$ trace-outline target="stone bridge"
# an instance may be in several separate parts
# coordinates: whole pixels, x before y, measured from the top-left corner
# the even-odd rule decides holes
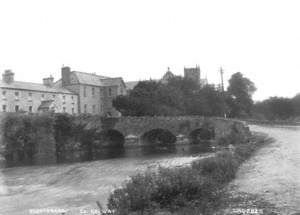
[[[249,128],[244,123],[240,121],[221,118],[207,118],[195,116],[165,117],[134,117],[106,118],[94,116],[81,119],[83,118],[78,117],[79,123],[83,123],[86,130],[93,131],[91,132],[93,142],[92,150],[102,149],[107,146],[117,146],[117,148],[113,147],[109,147],[110,150],[123,149],[119,146],[137,146],[141,145],[156,146],[166,146],[166,144],[175,144],[186,143],[186,140],[190,140],[190,142],[202,140],[218,140],[232,134],[237,135],[239,140],[241,140],[248,138],[250,134]],[[53,132],[49,132],[46,127],[39,127],[37,137],[39,140],[37,146],[37,152],[34,156],[34,163],[39,164],[44,164],[55,163],[57,159],[56,148],[56,144]],[[4,150],[4,144],[2,140],[1,129],[0,130],[0,152]],[[0,161],[1,159],[1,152],[0,154]]]
[[[209,118],[194,116],[182,116],[178,117],[132,117],[110,118],[102,118],[101,123],[98,121],[90,121],[86,127],[88,129],[94,128],[100,133],[110,136],[116,136],[123,137],[125,141],[125,145],[129,143],[133,136],[137,139],[140,144],[142,143],[141,139],[147,138],[147,134],[154,133],[158,133],[166,132],[173,135],[174,137],[187,138],[192,138],[197,134],[201,135],[210,132],[211,134],[209,139],[213,139],[217,140],[228,135],[232,132],[234,132],[242,137],[247,138],[250,133],[249,129],[244,123],[240,121],[221,118]]]

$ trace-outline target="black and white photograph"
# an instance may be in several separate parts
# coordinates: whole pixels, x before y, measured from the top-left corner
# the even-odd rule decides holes
[[[109,0],[0,0],[0,215],[252,215],[300,215],[300,1],[293,0]]]

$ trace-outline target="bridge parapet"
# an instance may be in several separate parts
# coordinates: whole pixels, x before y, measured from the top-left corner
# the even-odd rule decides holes
[[[189,116],[167,117],[162,117],[131,117],[109,118],[102,118],[100,123],[99,121],[93,125],[97,127],[98,132],[109,130],[115,130],[122,134],[125,138],[128,137],[135,137],[140,138],[146,133],[153,130],[158,129],[165,130],[171,132],[175,136],[182,136],[189,137],[190,134],[197,129],[205,127],[209,127],[213,129],[215,136],[216,140],[223,138],[230,134],[233,131],[240,134],[241,136],[248,137],[250,133],[249,129],[242,121],[220,118],[212,118],[197,116]]]

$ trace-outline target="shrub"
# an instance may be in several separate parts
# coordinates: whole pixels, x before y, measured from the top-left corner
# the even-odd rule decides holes
[[[116,211],[116,214],[128,214],[129,211],[139,211],[143,212],[145,209],[150,207],[151,203],[151,197],[153,192],[155,192],[155,184],[154,186],[155,175],[151,173],[144,174],[140,174],[131,177],[130,181],[122,188],[117,189],[110,195],[108,203],[108,209]]]
[[[238,160],[235,157],[231,152],[221,152],[223,153],[218,153],[213,157],[208,158],[203,161],[196,161],[192,163],[192,168],[195,169],[199,170],[202,175],[211,177],[213,180],[219,184],[222,184],[228,182],[235,177],[235,174],[238,168],[239,164]]]
[[[41,115],[39,116],[35,115],[13,114],[7,114],[2,121],[3,141],[5,144],[5,156],[7,161],[15,163],[22,161],[22,164],[31,163],[33,162],[38,150],[40,151],[44,151],[43,148],[47,148],[47,145],[40,144],[38,149],[38,144],[44,141],[45,138],[51,137],[52,136],[42,135],[46,133],[51,135],[52,131],[53,121],[50,115]]]
[[[116,211],[116,214],[127,214],[134,211],[143,213],[145,211],[152,211],[158,208],[167,209],[170,211],[176,211],[183,207],[187,207],[191,202],[200,201],[196,204],[203,209],[200,210],[204,211],[207,209],[207,205],[211,205],[217,197],[218,186],[220,186],[221,182],[216,183],[215,178],[223,174],[222,170],[223,166],[219,167],[214,165],[220,165],[226,158],[225,156],[223,159],[219,158],[214,163],[213,170],[210,174],[205,168],[209,166],[203,166],[205,170],[203,170],[202,166],[194,164],[193,167],[169,168],[160,168],[155,172],[148,172],[134,176],[121,188],[117,189],[110,195],[109,199],[108,208],[111,210]],[[230,169],[229,167],[223,171]]]
[[[224,151],[217,153],[214,157],[210,157],[202,160],[194,161],[191,166],[176,168],[160,168],[155,172],[148,172],[133,177],[122,187],[114,191],[109,198],[108,208],[118,214],[168,214],[171,212],[177,214],[213,214],[214,208],[219,207],[224,188],[235,176],[239,166],[244,160],[250,157],[265,140],[260,138],[260,141],[255,140],[247,143],[237,144],[234,152]]]

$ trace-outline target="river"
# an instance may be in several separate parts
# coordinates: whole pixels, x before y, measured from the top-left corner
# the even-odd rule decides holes
[[[49,166],[30,166],[6,168],[0,169],[0,214],[19,215],[30,214],[30,209],[45,209],[49,208],[56,209],[65,209],[69,210],[69,214],[79,214],[80,210],[85,209],[90,212],[93,209],[97,209],[96,200],[105,205],[110,192],[115,188],[119,186],[132,175],[143,171],[147,169],[152,169],[161,166],[172,167],[186,165],[196,159],[212,155],[207,150],[197,146],[186,145],[184,146],[179,146],[176,150],[171,152],[162,151],[154,153],[141,153],[139,149],[128,149],[121,156],[117,158],[77,163],[62,164]]]
[[[48,208],[69,209],[72,213],[66,214],[79,214],[80,209],[97,209],[96,201],[100,201],[104,205],[111,190],[121,185],[129,176],[145,170],[149,168],[155,168],[159,165],[171,167],[185,165],[196,159],[210,155],[211,153],[192,152],[195,150],[181,150],[176,153],[160,153],[155,155],[131,156],[88,162],[47,166],[18,167],[1,169],[0,176],[0,214],[9,214],[14,215],[25,214],[29,214],[29,209],[39,209]],[[250,160],[243,164],[238,172],[237,177],[232,183],[238,191],[257,195],[269,202],[273,204],[280,209],[280,214],[290,214],[299,211],[300,199],[300,127],[290,126],[250,126],[251,131],[263,132],[274,138],[274,142],[258,151]]]

